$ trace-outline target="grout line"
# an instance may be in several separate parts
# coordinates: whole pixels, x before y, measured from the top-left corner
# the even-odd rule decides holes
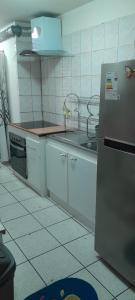
[[[11,221],[16,220],[23,217],[30,215],[28,213],[14,218],[12,220],[12,218],[8,220],[4,221],[3,222],[0,218],[0,222],[2,222],[4,224]],[[27,211],[26,210],[26,212],[27,212]]]
[[[111,291],[108,291],[110,290],[105,287],[107,286],[103,286],[105,285],[101,282],[100,281],[98,278],[97,279],[93,273],[92,273],[86,268],[87,271],[100,283],[113,297],[117,297],[114,295],[113,295]],[[95,264],[94,262],[93,264]]]
[[[115,296],[117,300],[117,297],[121,296],[123,294],[132,287],[128,287],[127,289],[120,293]]]

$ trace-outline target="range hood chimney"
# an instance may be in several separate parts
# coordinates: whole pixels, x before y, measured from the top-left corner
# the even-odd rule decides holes
[[[67,52],[62,49],[62,39],[61,26],[61,22],[60,18],[48,17],[43,17],[45,16],[41,17],[35,18],[31,20],[31,31],[32,45],[32,49],[30,50],[25,50],[21,51],[20,55],[23,56],[28,57],[49,56],[65,56]]]
[[[60,18],[44,17],[45,16],[41,17],[35,18],[31,20],[32,40],[32,51],[34,51],[34,53],[38,53],[40,55],[48,56],[52,56],[56,55],[56,56],[60,55],[60,56],[65,54],[66,53],[62,48],[62,37],[61,26],[61,22]]]

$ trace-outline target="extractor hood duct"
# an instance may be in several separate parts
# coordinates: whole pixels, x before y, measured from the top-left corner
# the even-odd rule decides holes
[[[0,30],[0,42],[2,42],[10,38],[15,36],[19,37],[23,36],[24,37],[31,37],[31,27],[26,27],[18,25],[12,25],[8,27],[7,28],[2,30],[1,32]]]

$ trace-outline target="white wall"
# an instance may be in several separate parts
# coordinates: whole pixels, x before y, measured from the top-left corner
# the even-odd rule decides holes
[[[107,0],[95,0],[87,4],[62,15],[62,19],[63,35],[70,34],[70,33],[94,26],[95,26],[104,22],[107,22],[117,18],[121,17],[135,13],[135,0],[115,0],[111,1]]]
[[[20,122],[20,111],[19,96],[18,77],[17,65],[16,48],[16,38],[14,37],[3,42],[2,44],[5,54],[6,58],[6,62],[7,78],[8,92],[9,104],[10,108],[11,122]]]

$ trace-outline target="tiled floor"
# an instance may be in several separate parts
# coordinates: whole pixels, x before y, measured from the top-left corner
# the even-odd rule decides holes
[[[32,190],[26,186],[15,177],[10,169],[0,164],[0,221],[8,231],[4,237],[4,242],[13,254],[16,260],[17,268],[15,275],[15,300],[24,300],[24,298],[52,282],[65,277],[76,277],[81,278],[89,282],[95,289],[100,300],[110,300],[114,299],[121,300],[135,300],[135,292],[129,288],[129,286],[119,278],[108,268],[102,262],[94,250],[94,236],[84,227],[77,222],[67,213],[52,203],[49,199],[40,197]]]

